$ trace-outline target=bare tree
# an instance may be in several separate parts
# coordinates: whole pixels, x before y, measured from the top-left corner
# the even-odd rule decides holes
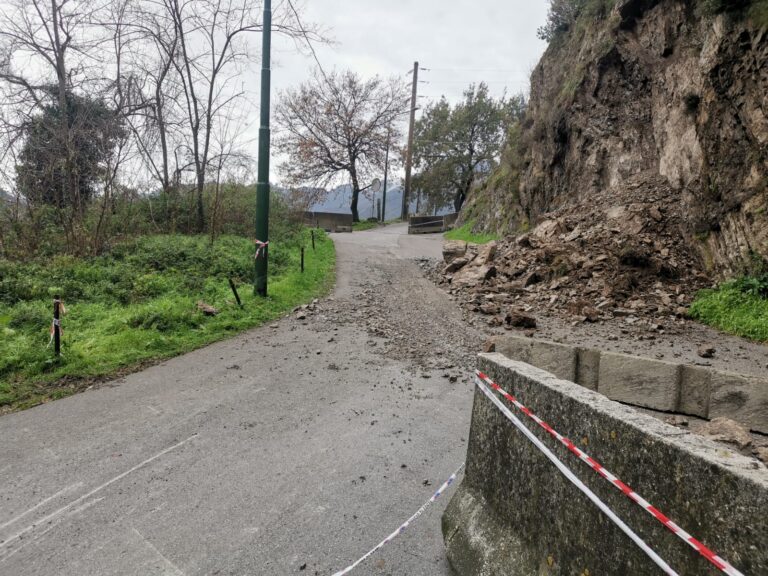
[[[209,231],[216,236],[219,193],[214,193],[212,205],[205,205],[204,192],[215,179],[215,192],[235,173],[245,171],[244,130],[251,105],[241,77],[256,58],[251,49],[253,33],[262,33],[261,2],[250,0],[111,0],[94,5],[82,0],[0,0],[0,181],[7,192],[25,194],[31,190],[44,200],[40,213],[54,205],[70,246],[97,251],[108,233],[119,193],[132,199],[161,190],[168,212],[154,210],[151,217],[175,230],[182,193],[189,190],[191,230],[206,231],[206,211],[214,212]],[[302,24],[294,4],[281,2],[273,17],[273,31],[300,41],[325,41],[315,27]],[[91,143],[83,131],[93,128],[94,111],[114,113],[117,120],[112,137]],[[30,151],[30,127],[35,128],[35,147],[48,147],[55,162],[47,173],[36,179]],[[82,142],[91,144],[98,166],[83,172]],[[32,196],[17,204],[25,209],[14,211],[33,217],[38,208]],[[26,193],[21,188],[17,160],[27,154]],[[125,180],[142,181],[140,186],[125,186]],[[72,116],[83,111],[88,117]]]
[[[195,228],[199,233],[205,229],[204,192],[214,154],[212,140],[217,124],[238,108],[248,106],[247,95],[240,77],[255,59],[249,43],[252,32],[262,32],[260,3],[248,0],[121,0],[133,3],[125,25],[131,30],[126,65],[119,82],[120,88],[130,93],[129,122],[149,171],[173,205],[184,173],[191,173],[195,200]],[[297,11],[284,5],[273,17],[273,30],[279,34],[316,41],[325,41],[314,27],[307,28],[299,22]]]
[[[184,111],[188,155],[194,168],[197,230],[201,233],[205,226],[203,193],[211,152],[211,140],[217,116],[227,112],[235,101],[242,101],[246,94],[239,77],[243,72],[245,66],[254,60],[248,40],[250,33],[262,31],[261,6],[250,0],[158,0],[178,42],[176,53],[172,61],[181,89],[182,107]],[[306,29],[298,24],[289,11],[277,12],[273,24],[273,30],[297,38],[306,34]]]
[[[115,71],[114,91],[133,138],[133,143],[143,161],[151,187],[159,187],[166,205],[170,231],[175,232],[181,177],[185,164],[186,148],[184,142],[183,124],[184,116],[180,108],[182,89],[175,75],[175,61],[178,57],[179,38],[175,27],[160,3],[137,0],[119,0],[108,14],[102,15],[102,25],[112,30]]]
[[[359,221],[358,202],[362,181],[383,170],[388,139],[396,141],[401,136],[394,122],[408,107],[407,95],[402,82],[395,79],[385,80],[378,77],[367,80],[350,71],[326,75],[319,70],[310,81],[293,90],[282,93],[276,111],[276,121],[281,131],[277,138],[277,148],[288,156],[289,160],[280,167],[292,183],[325,186],[348,176],[352,185],[351,211],[355,222]]]
[[[220,209],[222,193],[222,187],[228,184],[241,184],[251,175],[252,157],[238,147],[240,137],[245,125],[242,118],[233,112],[220,118],[213,137],[213,153],[211,159],[211,165],[214,176],[210,211],[209,226],[210,238],[212,245],[217,236],[220,225]]]

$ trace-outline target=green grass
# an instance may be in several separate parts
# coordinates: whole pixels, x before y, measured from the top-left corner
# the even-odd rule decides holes
[[[366,221],[361,221],[353,223],[353,231],[363,231],[373,229],[379,226],[378,222]]]
[[[445,233],[444,237],[449,240],[461,240],[472,243],[479,244],[484,244],[498,239],[498,236],[494,234],[479,233],[473,233],[472,229],[475,223],[471,221],[466,223],[462,226],[449,231]]]
[[[312,252],[307,233],[286,243],[275,242],[270,245],[270,269],[269,298],[254,297],[250,284],[254,249],[249,239],[233,236],[220,237],[212,248],[206,237],[150,236],[116,246],[108,256],[84,260],[61,256],[47,262],[18,263],[0,260],[0,412],[21,409],[74,393],[95,380],[130,371],[151,362],[183,353],[275,319],[297,305],[327,292],[333,284],[335,264],[334,245],[324,233],[316,230],[316,251]],[[63,320],[62,357],[57,360],[48,348],[53,293],[60,293],[68,311]],[[205,317],[195,307],[200,299],[221,311],[214,317]],[[226,278],[235,278],[244,307],[238,308]],[[299,245],[306,245],[305,273],[300,273]]]
[[[759,280],[752,278],[745,278],[723,284],[716,289],[711,289],[700,291],[690,309],[691,316],[703,323],[733,334],[754,340],[768,342],[768,300],[759,290]]]

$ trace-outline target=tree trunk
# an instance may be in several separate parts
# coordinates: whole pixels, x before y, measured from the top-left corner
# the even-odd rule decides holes
[[[205,232],[204,205],[203,195],[204,187],[204,174],[198,174],[196,195],[197,194],[196,202],[197,206],[196,224],[197,232],[201,234]]]
[[[466,196],[463,190],[458,191],[454,200],[454,207],[456,212],[460,211],[466,198]]]
[[[360,222],[359,216],[358,209],[358,202],[360,190],[354,184],[352,194],[351,209],[353,220],[353,222]]]
[[[473,168],[470,168],[469,175],[466,180],[461,187],[457,192],[454,202],[454,207],[456,212],[459,212],[467,198],[471,189],[473,181],[472,172]]]
[[[356,171],[353,170],[350,175],[351,175],[352,185],[352,193],[351,210],[353,219],[353,223],[360,221],[359,217],[358,208],[358,204],[360,189]]]

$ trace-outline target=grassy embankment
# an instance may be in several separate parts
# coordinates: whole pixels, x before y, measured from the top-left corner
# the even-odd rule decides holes
[[[255,297],[251,285],[254,247],[246,237],[226,236],[217,240],[213,248],[205,237],[165,236],[145,237],[115,246],[109,255],[86,260],[60,256],[51,260],[20,263],[0,260],[0,412],[21,409],[71,394],[97,379],[132,371],[146,363],[184,353],[274,319],[299,304],[327,292],[333,284],[335,264],[334,245],[323,232],[316,233],[316,252],[312,251],[306,230],[302,237],[289,242],[270,245],[270,296],[266,299]],[[48,344],[52,313],[52,297],[59,292],[68,312],[63,319],[62,359],[56,360]],[[217,308],[220,314],[208,318],[195,308],[200,300]],[[239,309],[226,279],[234,278],[244,305]],[[306,246],[306,271],[300,273],[299,254],[301,242]]]
[[[700,291],[690,309],[691,316],[703,323],[733,334],[758,341],[768,342],[768,273],[758,276],[749,276],[722,284],[718,288]]]
[[[473,233],[472,229],[475,222],[469,221],[462,226],[446,232],[444,236],[446,240],[460,240],[477,244],[484,244],[498,239],[497,234]]]

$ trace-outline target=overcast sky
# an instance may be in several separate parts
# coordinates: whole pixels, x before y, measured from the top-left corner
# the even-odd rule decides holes
[[[420,72],[420,80],[427,82],[419,84],[420,106],[445,94],[452,102],[460,99],[463,90],[472,82],[486,81],[493,94],[527,92],[529,75],[546,46],[536,36],[536,29],[545,22],[548,2],[542,0],[304,0],[302,17],[323,27],[335,42],[334,46],[320,46],[317,50],[319,59],[326,71],[351,69],[365,76],[381,75],[385,76],[398,75],[406,79],[416,60],[427,70]],[[279,90],[297,85],[306,79],[315,64],[311,57],[296,53],[293,43],[276,37],[273,46],[273,102]]]

